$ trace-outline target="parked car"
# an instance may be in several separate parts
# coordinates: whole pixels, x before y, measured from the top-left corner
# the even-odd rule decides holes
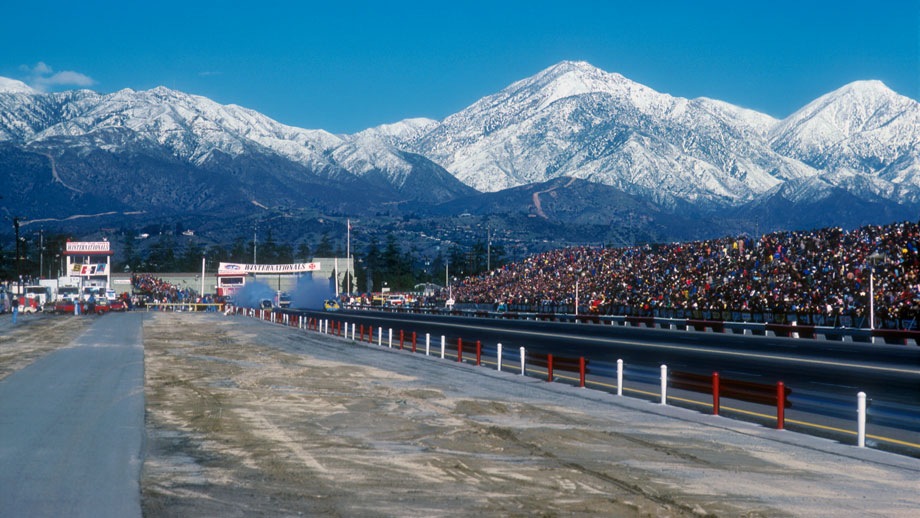
[[[31,297],[19,296],[19,312],[25,314],[32,313],[36,313],[43,310],[43,306],[40,304],[40,300],[35,297]]]
[[[55,314],[74,314],[75,308],[76,303],[72,300],[68,299],[64,299],[56,302],[53,310]],[[87,305],[83,302],[79,302],[80,306],[80,314],[85,314],[87,309]]]
[[[387,297],[385,306],[396,307],[403,307],[406,303],[406,297],[403,295],[391,295]]]
[[[122,312],[127,310],[125,303],[119,299],[111,300],[105,299],[101,299],[96,301],[94,310],[96,314],[102,314],[110,312]]]

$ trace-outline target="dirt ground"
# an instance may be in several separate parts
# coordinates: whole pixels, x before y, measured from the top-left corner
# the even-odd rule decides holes
[[[0,328],[0,380],[49,353],[60,348],[69,346],[72,339],[84,331],[95,321],[95,317],[77,318],[58,318],[47,315],[28,315],[20,314],[18,322],[15,326],[11,325],[11,315],[3,315],[3,324]]]
[[[578,426],[586,418],[563,408],[539,407],[524,403],[449,397],[437,387],[417,386],[413,377],[380,368],[319,359],[308,352],[312,339],[286,329],[261,326],[258,333],[232,319],[199,327],[195,317],[178,315],[150,320],[145,327],[148,428],[148,451],[143,480],[144,515],[273,516],[435,516],[480,514],[514,516],[665,516],[706,515],[710,510],[684,505],[626,471],[615,475],[595,464],[598,451],[616,447],[617,437]]]
[[[849,456],[853,449],[797,437],[775,440],[775,432],[747,424],[721,425],[691,412],[620,397],[614,405],[610,395],[363,344],[243,318],[183,313],[150,314],[144,320],[146,420],[147,435],[142,480],[142,507],[145,516],[606,516],[629,517],[736,516],[910,516],[920,503],[920,465],[882,454],[882,462]],[[48,317],[21,327],[0,329],[0,377],[67,343],[97,317]],[[41,332],[44,345],[26,346],[28,336]]]

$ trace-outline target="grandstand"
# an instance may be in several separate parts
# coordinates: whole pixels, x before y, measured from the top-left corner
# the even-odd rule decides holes
[[[756,313],[767,320],[792,317],[800,321],[820,320],[834,325],[869,327],[870,308],[874,313],[874,327],[917,329],[917,317],[920,312],[920,226],[916,223],[905,222],[881,226],[865,226],[849,232],[837,227],[811,231],[777,232],[757,237],[741,236],[686,243],[646,245],[622,248],[573,247],[542,253],[478,276],[464,279],[454,291],[458,303],[503,305],[512,309],[531,311],[568,311],[577,307],[603,314],[665,316],[674,312],[713,311],[724,320],[736,319]],[[870,285],[875,298],[870,305]]]

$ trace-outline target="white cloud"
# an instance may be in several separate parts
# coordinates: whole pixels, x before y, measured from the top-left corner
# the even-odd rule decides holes
[[[44,75],[51,74],[53,71],[48,65],[43,62],[39,62],[30,70],[35,74],[40,75]]]
[[[35,66],[29,67],[24,65],[19,68],[27,73],[29,77],[26,81],[30,86],[40,91],[48,91],[58,87],[74,86],[79,87],[89,87],[96,83],[92,78],[84,74],[73,71],[65,71],[55,72],[50,66],[43,62],[38,62]]]

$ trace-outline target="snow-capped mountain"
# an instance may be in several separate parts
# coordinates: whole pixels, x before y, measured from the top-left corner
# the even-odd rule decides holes
[[[566,176],[600,182],[666,205],[676,200],[717,205],[739,205],[763,196],[787,181],[816,177],[844,166],[894,184],[915,181],[920,134],[918,102],[895,94],[878,82],[855,83],[818,100],[784,121],[708,98],[684,99],[657,92],[617,74],[608,73],[583,62],[563,62],[514,84],[452,116],[412,146],[479,190],[490,191]],[[903,199],[892,187],[891,198]]]
[[[445,170],[422,155],[400,150],[437,125],[437,121],[419,118],[405,120],[398,123],[375,127],[344,138],[343,142],[330,151],[330,157],[339,165],[354,174],[377,185],[388,185],[415,198],[441,202],[475,193],[474,189],[467,187]]]
[[[201,189],[217,181],[211,173],[223,176],[228,186],[247,175],[243,198],[258,204],[271,204],[272,192],[285,191],[283,206],[296,202],[302,188],[318,182],[333,189],[377,192],[381,197],[396,201],[423,199],[436,202],[473,192],[434,163],[388,144],[388,134],[406,139],[430,123],[423,120],[408,121],[350,137],[335,135],[323,130],[308,130],[284,125],[252,110],[233,105],[222,105],[205,98],[160,87],[145,91],[124,90],[104,95],[85,90],[43,95],[14,80],[0,82],[0,140],[49,157],[56,171],[55,178],[75,191],[85,191],[88,183],[107,185],[111,182],[100,182],[99,173],[114,166],[96,163],[101,169],[94,172],[84,170],[85,157],[102,152],[112,156],[143,156],[161,163],[160,169],[210,172],[198,181]],[[350,196],[343,192],[332,199]],[[117,174],[107,179],[121,181]],[[330,200],[328,191],[320,199]],[[162,183],[150,178],[153,185]]]
[[[17,80],[1,77],[0,78],[0,93],[14,93],[29,94],[38,93],[38,92],[22,82]]]
[[[712,215],[728,209],[739,219],[769,209],[783,212],[776,225],[805,225],[823,203],[843,208],[845,200],[864,202],[875,211],[889,203],[896,214],[915,214],[920,200],[920,103],[892,91],[877,81],[857,81],[819,98],[784,120],[709,98],[686,99],[669,95],[583,62],[566,61],[514,83],[443,120],[409,119],[347,135],[287,126],[249,109],[160,87],[145,91],[123,90],[106,95],[84,90],[43,94],[18,81],[0,77],[0,178],[24,193],[54,192],[49,210],[92,198],[93,207],[108,202],[127,208],[207,209],[237,204],[292,207],[309,206],[322,210],[366,210],[408,202],[414,207],[450,202],[458,207],[481,192],[491,193],[568,178],[583,180],[610,188],[592,190],[593,196],[631,197],[634,208],[649,203],[667,213],[695,211]],[[586,183],[562,184],[575,186],[552,192],[583,201],[589,196],[573,196],[572,191]],[[569,209],[552,214],[575,214]]]
[[[891,191],[887,198],[917,200],[916,190],[920,187],[920,110],[916,101],[897,94],[878,81],[857,81],[821,97],[794,113],[771,130],[770,144],[777,152],[800,161],[822,171],[831,183],[848,189],[854,185],[853,179],[862,174],[879,180],[879,190]]]

